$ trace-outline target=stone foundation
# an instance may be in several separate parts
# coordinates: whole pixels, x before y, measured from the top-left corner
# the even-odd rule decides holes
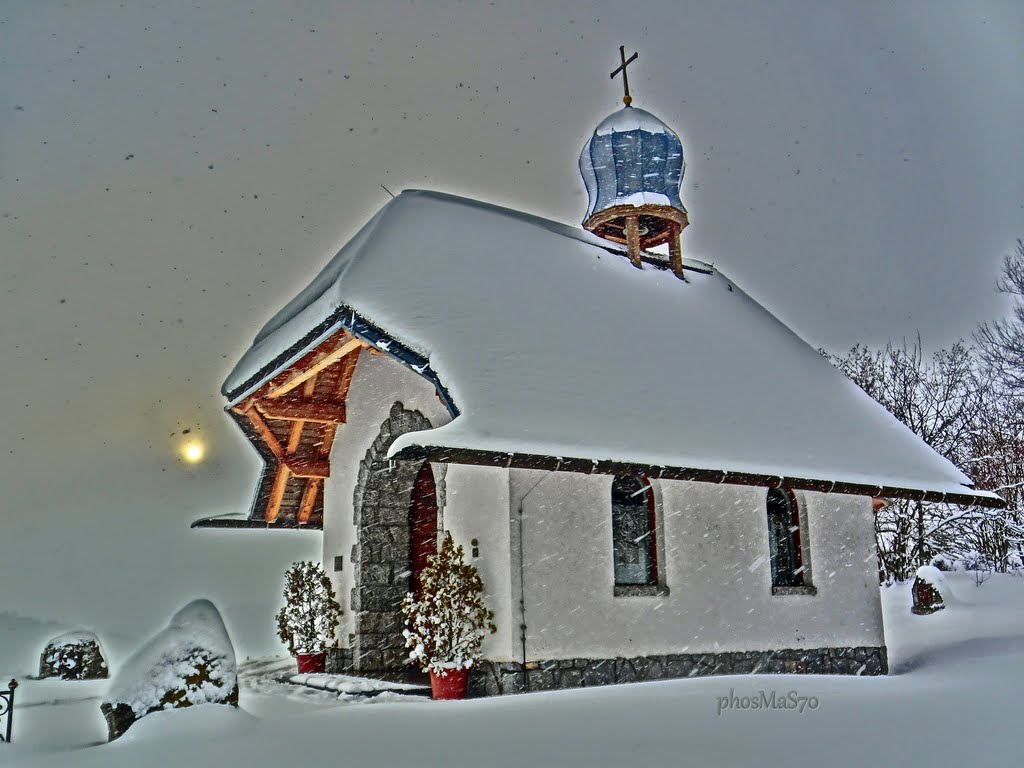
[[[325,672],[328,674],[335,674],[354,675],[356,672],[353,662],[353,653],[351,648],[334,648],[326,650],[325,665]]]
[[[715,675],[740,674],[824,674],[883,675],[888,673],[887,652],[885,646],[873,647],[850,647],[694,654],[674,654],[633,658],[601,659],[565,659],[528,663],[524,674],[523,665],[516,662],[482,662],[470,674],[469,696],[476,697],[526,692],[610,685],[614,684]]]
[[[813,674],[888,675],[887,651],[885,646],[872,647],[844,647],[693,654],[674,654],[631,658],[601,659],[570,659],[529,662],[524,674],[523,665],[517,662],[481,662],[470,672],[469,693],[470,698],[528,692],[589,687],[646,681],[733,674]],[[327,672],[353,675],[352,653],[350,649],[335,649],[327,654]],[[400,674],[402,670],[390,670]]]

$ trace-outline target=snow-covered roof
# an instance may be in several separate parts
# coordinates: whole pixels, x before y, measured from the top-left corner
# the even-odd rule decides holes
[[[398,437],[391,454],[421,446],[550,457],[568,457],[898,488],[949,494],[968,492],[971,479],[934,451],[721,272],[692,261],[685,281],[662,269],[633,267],[617,247],[576,229],[511,210],[435,192],[407,191],[390,202],[337,254],[311,284],[269,321],[225,382],[224,392],[234,403],[356,316],[374,328],[378,346],[382,334],[424,362],[414,369],[432,376],[454,405],[457,415],[447,426]]]
[[[599,135],[607,135],[613,133],[622,133],[641,130],[652,134],[667,133],[676,135],[664,122],[646,110],[629,106],[617,110],[602,120],[595,129],[594,134]]]

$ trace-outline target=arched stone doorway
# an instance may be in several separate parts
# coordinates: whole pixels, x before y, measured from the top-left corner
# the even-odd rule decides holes
[[[400,434],[431,428],[429,420],[418,411],[405,409],[402,403],[396,401],[361,463],[353,500],[356,543],[353,553],[354,581],[350,604],[354,614],[355,633],[351,643],[353,669],[359,672],[401,669],[408,655],[402,634],[404,626],[400,603],[409,590],[413,570],[414,512],[417,522],[416,536],[418,557],[422,558],[430,545],[429,522],[433,516],[433,544],[436,550],[438,518],[437,491],[429,463],[389,460],[386,453]]]

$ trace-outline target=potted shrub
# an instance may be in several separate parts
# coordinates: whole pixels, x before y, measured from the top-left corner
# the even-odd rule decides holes
[[[299,673],[316,673],[325,671],[326,650],[335,646],[335,630],[342,612],[329,577],[319,565],[308,561],[301,561],[293,564],[287,572],[284,591],[285,605],[277,615],[278,636],[297,660]]]
[[[407,626],[404,632],[410,660],[430,675],[433,699],[464,698],[466,691],[469,671],[479,654],[483,638],[487,632],[496,633],[492,612],[487,610],[483,598],[483,586],[476,568],[465,563],[463,547],[455,545],[450,533],[446,533],[439,554],[431,557],[422,573],[420,594],[408,593],[402,604]]]

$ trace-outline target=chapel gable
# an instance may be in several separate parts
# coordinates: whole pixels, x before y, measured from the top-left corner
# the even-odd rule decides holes
[[[265,466],[258,484],[248,522],[256,525],[323,528],[323,482],[331,475],[330,454],[337,428],[346,422],[346,398],[364,343],[345,331],[339,331],[258,387],[228,410],[264,459]]]

